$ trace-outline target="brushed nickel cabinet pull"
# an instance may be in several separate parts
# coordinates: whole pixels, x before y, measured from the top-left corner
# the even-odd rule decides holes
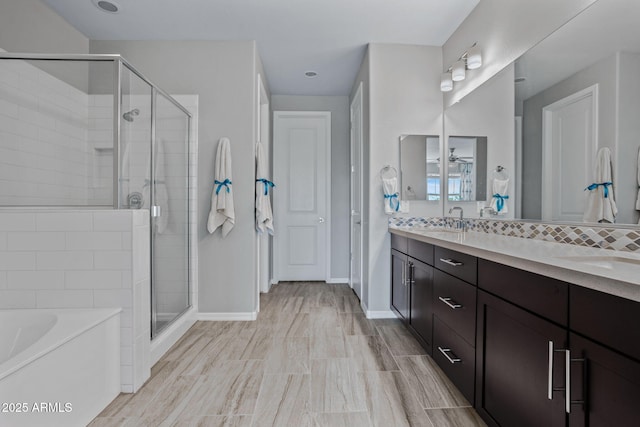
[[[452,259],[448,258],[440,258],[440,261],[447,264],[455,267],[464,265],[462,262],[456,261]]]
[[[452,351],[451,349],[447,348],[443,348],[438,346],[438,350],[442,353],[449,362],[453,364],[462,362],[462,360],[457,357]],[[450,354],[452,355],[450,357],[449,353]]]
[[[460,304],[448,297],[438,297],[438,299],[452,309],[458,309],[463,307],[464,306]]]

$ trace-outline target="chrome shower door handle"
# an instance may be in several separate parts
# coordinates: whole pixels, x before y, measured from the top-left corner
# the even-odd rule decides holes
[[[157,205],[153,205],[155,206],[151,206],[151,217],[156,218],[161,216],[162,214],[162,210],[161,206]]]

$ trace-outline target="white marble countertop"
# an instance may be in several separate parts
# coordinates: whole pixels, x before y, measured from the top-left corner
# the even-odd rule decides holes
[[[405,227],[389,226],[389,232],[457,251],[499,263],[603,292],[640,302],[640,254],[529,239],[477,232],[469,232],[459,233],[423,227]]]

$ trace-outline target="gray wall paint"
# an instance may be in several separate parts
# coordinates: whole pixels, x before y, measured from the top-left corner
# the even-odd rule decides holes
[[[255,228],[254,224],[255,170],[254,144],[255,140],[255,42],[177,41],[92,41],[90,47],[91,53],[120,53],[151,80],[169,93],[199,95],[198,229],[199,247],[199,312],[252,312],[255,308]],[[236,220],[236,226],[224,240],[218,230],[214,235],[207,234],[206,225],[210,209],[215,152],[219,139],[225,136],[230,138],[233,163],[233,184]]]
[[[0,48],[9,52],[32,53],[66,53],[85,54],[89,52],[89,39],[73,27],[39,0],[1,0],[0,5]],[[33,64],[85,92],[88,85],[88,68],[86,64],[76,63],[64,66],[59,63],[51,63],[37,62]]]
[[[439,89],[441,69],[441,47],[377,43],[369,45],[370,86],[369,123],[369,142],[367,156],[369,165],[364,178],[365,192],[368,196],[368,263],[366,305],[370,312],[388,312],[390,305],[390,275],[389,262],[390,240],[388,231],[388,217],[384,212],[384,200],[379,172],[387,163],[399,168],[399,135],[406,134],[440,135],[442,131],[442,94]],[[410,215],[441,215],[441,209],[438,204],[424,203],[411,206]]]
[[[331,111],[331,260],[331,279],[345,279],[349,277],[350,235],[349,225],[350,201],[350,139],[349,98],[345,96],[304,96],[272,95],[272,110],[277,111]]]
[[[402,187],[399,191],[403,200],[409,199],[426,200],[426,168],[427,138],[423,135],[408,135],[400,142],[401,152],[401,157],[400,180]],[[411,187],[411,192],[408,191],[408,187]]]

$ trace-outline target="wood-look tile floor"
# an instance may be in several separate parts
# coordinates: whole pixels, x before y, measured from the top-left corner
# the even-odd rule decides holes
[[[289,427],[320,426],[337,427],[384,426],[468,427],[485,425],[468,403],[398,320],[368,320],[362,312],[357,298],[348,286],[311,282],[276,284],[269,294],[261,295],[261,311],[256,322],[198,322],[167,353],[153,368],[149,381],[135,394],[120,394],[89,426],[169,426],[284,426]]]

